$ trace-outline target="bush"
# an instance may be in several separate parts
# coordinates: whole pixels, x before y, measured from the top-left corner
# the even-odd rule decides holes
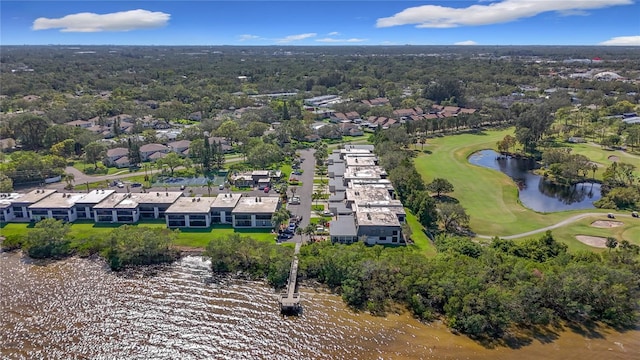
[[[5,237],[1,244],[1,247],[3,251],[13,251],[18,249],[22,247],[24,243],[25,239],[24,235],[18,234],[13,234]]]

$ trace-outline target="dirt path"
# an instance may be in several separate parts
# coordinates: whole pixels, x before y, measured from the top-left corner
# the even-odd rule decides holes
[[[607,216],[603,213],[584,213],[582,214],[575,215],[553,225],[522,233],[508,236],[498,236],[502,239],[510,240],[528,236],[533,235],[555,229],[563,226],[580,220],[586,218],[598,216]],[[477,238],[486,239],[490,239],[497,235],[492,236],[486,235],[476,235]],[[624,214],[615,214],[616,217],[624,217],[628,218],[632,215]]]

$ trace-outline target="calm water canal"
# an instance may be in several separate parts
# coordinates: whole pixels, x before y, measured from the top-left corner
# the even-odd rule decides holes
[[[594,208],[593,203],[601,198],[600,184],[594,183],[581,183],[571,186],[563,186],[550,183],[542,177],[531,172],[535,167],[535,162],[531,160],[501,157],[498,153],[492,150],[482,150],[471,155],[468,160],[472,164],[500,171],[512,178],[515,182],[519,189],[519,199],[524,206],[537,212],[551,212]]]
[[[198,257],[186,257],[174,265],[121,276],[107,271],[102,262],[76,258],[45,264],[25,261],[19,253],[2,253],[0,257],[0,359],[13,359],[478,359],[634,359],[640,351],[640,329],[624,333],[604,331],[596,337],[586,338],[572,332],[563,332],[551,341],[534,340],[528,345],[517,350],[508,348],[487,349],[463,336],[452,335],[442,324],[422,324],[406,314],[389,316],[384,318],[355,313],[345,308],[339,296],[309,289],[303,291],[304,314],[298,318],[283,318],[279,315],[275,293],[261,283],[213,278],[207,264]]]

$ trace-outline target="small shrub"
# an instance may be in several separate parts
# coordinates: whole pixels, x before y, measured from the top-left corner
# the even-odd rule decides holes
[[[2,244],[1,247],[3,251],[13,251],[19,249],[23,246],[25,239],[24,235],[18,234],[13,234],[5,237],[1,244]]]

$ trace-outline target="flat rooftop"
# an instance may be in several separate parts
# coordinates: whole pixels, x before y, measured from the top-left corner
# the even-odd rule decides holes
[[[202,214],[206,214],[210,212],[212,204],[215,202],[216,198],[210,197],[181,197],[176,200],[164,213],[171,214],[191,214],[195,213]]]
[[[24,194],[12,202],[15,203],[19,203],[24,204],[22,203],[32,204],[37,202],[51,195],[56,192],[56,190],[50,189],[37,189],[25,194]]]
[[[4,209],[11,206],[13,202],[22,197],[25,194],[17,193],[0,193],[0,208]]]
[[[227,208],[231,209],[235,207],[242,196],[242,194],[236,193],[221,193],[223,194],[218,194],[211,206],[211,208]]]
[[[343,147],[347,150],[366,150],[372,152],[374,151],[374,145],[362,144],[356,145],[352,145],[348,144]]]
[[[388,208],[382,207],[373,207],[371,208],[359,208],[356,214],[357,224],[360,226],[394,226],[401,227],[400,223],[395,212]]]
[[[377,164],[377,157],[373,156],[362,157],[352,156],[348,156],[345,158],[347,167],[360,166],[364,167],[371,166],[376,166]]]
[[[380,179],[384,176],[386,176],[386,171],[379,166],[361,167],[347,167],[345,171],[344,176],[345,180],[371,179]]]
[[[172,204],[179,198],[183,196],[183,192],[151,192],[147,193],[137,193],[133,194],[133,196],[139,204]]]
[[[350,215],[344,216],[338,216],[337,220],[330,221],[330,225],[329,227],[331,236],[357,236],[357,230],[355,225],[355,221],[354,217]]]
[[[94,190],[90,192],[82,195],[84,196],[75,202],[78,204],[97,204],[103,201],[116,191],[111,189],[107,189],[105,190]]]
[[[389,194],[388,190],[384,188],[366,187],[361,187],[359,188],[350,188],[346,189],[346,199],[358,203],[362,203],[380,201],[389,201],[394,200]]]
[[[233,210],[233,213],[272,213],[276,211],[278,207],[279,203],[279,197],[241,197],[236,206]]]
[[[29,206],[29,209],[68,209],[73,207],[77,201],[85,195],[82,193],[60,193],[56,192],[37,202]]]

